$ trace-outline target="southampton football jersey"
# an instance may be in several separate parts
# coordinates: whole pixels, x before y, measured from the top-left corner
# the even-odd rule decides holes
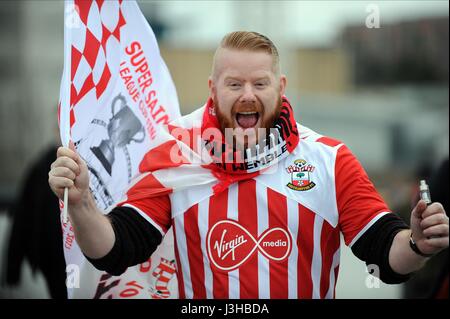
[[[364,232],[381,217],[391,212],[375,189],[361,165],[345,145],[338,141],[320,135],[305,127],[299,125],[300,141],[294,151],[281,161],[256,177],[234,183],[219,193],[214,193],[211,184],[199,185],[174,193],[150,199],[129,200],[121,204],[133,208],[163,234],[173,225],[177,271],[180,298],[334,298],[340,258],[340,235],[342,231],[346,245],[352,246]]]

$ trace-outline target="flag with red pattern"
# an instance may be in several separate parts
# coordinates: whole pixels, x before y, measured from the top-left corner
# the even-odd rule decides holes
[[[124,195],[134,177],[139,174],[139,165],[147,151],[154,146],[162,125],[180,116],[177,94],[169,72],[161,56],[154,33],[135,1],[109,0],[66,0],[64,26],[64,68],[60,90],[60,102],[58,108],[58,119],[62,144],[67,146],[70,139],[74,142],[78,153],[86,162],[90,175],[90,188],[99,208],[106,212],[113,207]],[[177,298],[177,291],[172,234],[168,233],[158,249],[147,262],[127,269],[120,277],[113,277],[94,268],[84,257],[74,238],[72,226],[62,221],[64,250],[67,266],[67,284],[69,298]]]

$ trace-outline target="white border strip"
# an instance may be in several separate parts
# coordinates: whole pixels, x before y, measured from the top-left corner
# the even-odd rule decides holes
[[[372,226],[375,222],[385,215],[390,213],[392,212],[382,212],[375,216],[370,222],[366,224],[366,226],[356,235],[348,246],[349,247],[351,248],[354,243]]]
[[[130,204],[125,204],[120,207],[127,207],[131,208],[135,210],[144,218],[157,229],[158,229],[164,238],[165,234],[165,233],[161,227],[154,221],[144,212],[138,208]]]

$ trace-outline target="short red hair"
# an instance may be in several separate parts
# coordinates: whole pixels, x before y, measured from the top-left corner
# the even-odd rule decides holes
[[[257,32],[247,31],[237,31],[226,34],[223,38],[217,50],[216,49],[215,57],[220,49],[228,49],[241,50],[256,51],[265,52],[272,56],[273,62],[274,72],[278,73],[280,69],[279,64],[279,55],[278,50],[272,41],[267,37]],[[215,64],[215,61],[212,63]],[[214,64],[213,69],[214,71]]]

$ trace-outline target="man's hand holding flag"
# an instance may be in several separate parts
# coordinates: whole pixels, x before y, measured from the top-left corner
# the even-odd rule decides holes
[[[155,36],[135,1],[65,0],[64,69],[61,85],[58,115],[62,145],[68,147],[71,140],[71,148],[79,159],[75,164],[84,165],[89,175],[89,187],[98,208],[105,213],[122,199],[132,180],[140,174],[139,166],[147,151],[158,144],[158,136],[162,125],[180,116],[176,90],[164,61],[161,57]],[[123,275],[114,278],[95,269],[86,259],[77,244],[70,222],[62,219],[66,264],[79,266],[79,287],[68,287],[70,298],[177,298],[172,236],[169,232],[160,247],[148,262],[129,268]],[[156,290],[161,263],[171,272],[165,272],[165,282],[169,283],[163,293],[159,294],[160,286]],[[76,194],[76,185],[66,181],[60,185],[68,187],[69,204]],[[73,165],[73,171],[66,170],[66,180],[72,179],[76,183],[78,165]],[[65,194],[59,190],[58,195],[62,200]]]

